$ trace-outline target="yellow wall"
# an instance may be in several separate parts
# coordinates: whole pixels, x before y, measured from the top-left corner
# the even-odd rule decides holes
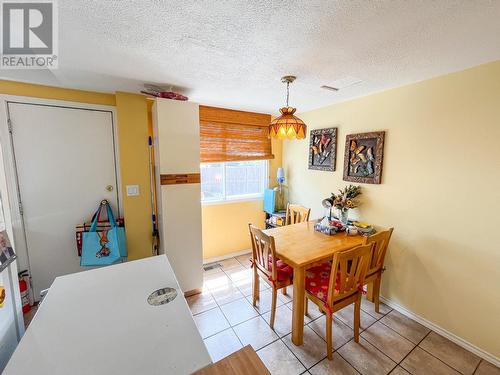
[[[251,246],[248,231],[248,222],[260,227],[264,226],[265,215],[263,211],[263,200],[253,200],[251,201],[235,202],[219,204],[202,205],[203,249],[203,255],[204,259],[216,257],[221,257],[232,253],[250,249]],[[281,166],[282,160],[282,141],[272,139],[272,151],[275,157],[269,163],[269,187],[275,186],[277,168]]]
[[[111,94],[86,91],[32,84],[24,83],[13,81],[0,80],[0,94],[4,94],[13,95],[33,97],[48,99],[62,100],[85,103],[114,106],[115,104],[115,95]]]
[[[283,163],[282,156],[283,142],[280,140],[274,138],[271,140],[272,144],[272,151],[275,159],[270,160],[269,169],[269,187],[273,187],[277,186],[276,177],[278,167],[282,167],[282,161]]]
[[[119,93],[115,95],[109,94],[23,83],[11,81],[0,80],[0,94],[23,96],[60,100],[103,105],[116,106],[118,121],[118,128],[120,159],[120,164],[123,192],[126,184],[139,184],[141,195],[137,197],[128,197],[124,194],[122,201],[125,215],[127,239],[128,243],[129,259],[136,259],[151,255],[151,218],[150,189],[148,165],[148,147],[147,143],[148,131],[148,120],[146,98],[142,95]]]
[[[121,179],[123,195],[123,203],[126,227],[127,242],[130,260],[138,259],[152,255],[152,237],[151,208],[148,140],[149,132],[148,105],[146,97],[142,95],[119,92],[116,95],[116,102],[118,126],[119,149],[121,170]],[[139,185],[141,195],[134,197],[126,197],[126,185]]]
[[[253,201],[236,202],[212,205],[202,205],[202,213],[203,255],[204,259],[221,256],[250,248],[250,244],[248,230],[248,223],[253,223],[262,227],[265,219],[262,200],[251,200]]]
[[[291,201],[312,207],[312,217],[322,216],[321,200],[348,183],[342,180],[345,134],[385,130],[386,138],[382,181],[381,185],[362,184],[362,205],[357,213],[363,220],[395,229],[387,257],[382,289],[382,295],[495,356],[500,358],[500,301],[498,289],[500,258],[500,248],[494,235],[498,232],[500,205],[500,61],[305,113],[299,115],[311,129],[338,126],[337,172],[312,171],[307,169],[308,139],[301,141],[284,141],[283,160],[290,188]]]

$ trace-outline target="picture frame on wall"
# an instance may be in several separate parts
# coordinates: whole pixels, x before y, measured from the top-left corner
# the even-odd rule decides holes
[[[6,231],[2,230],[0,233],[0,272],[7,268],[7,266],[11,263],[17,258],[15,254]]]
[[[325,171],[335,171],[336,167],[337,139],[337,127],[330,127],[332,128],[316,129],[310,131],[309,157],[308,164],[309,169]]]
[[[381,184],[381,179],[383,163],[383,156],[385,133],[384,131],[346,135],[343,180],[358,183],[377,184]]]

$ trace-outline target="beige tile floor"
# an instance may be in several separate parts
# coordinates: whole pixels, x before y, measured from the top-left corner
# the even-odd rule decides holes
[[[408,375],[460,374],[465,375],[500,375],[500,369],[474,355],[443,337],[385,305],[381,306],[380,313],[375,312],[372,303],[364,299],[362,305],[361,324],[362,328],[360,343],[354,343],[352,326],[353,308],[347,308],[335,314],[333,331],[334,349],[334,361],[326,360],[325,317],[310,303],[309,314],[305,319],[304,345],[298,347],[291,343],[291,312],[292,290],[285,296],[279,293],[274,331],[269,326],[271,299],[271,292],[265,282],[261,282],[260,302],[255,309],[252,305],[252,274],[248,254],[220,262],[223,267],[205,272],[203,293],[187,299],[197,325],[212,358],[216,361],[249,344],[255,349],[272,374],[314,374],[352,374],[375,375],[379,374]]]

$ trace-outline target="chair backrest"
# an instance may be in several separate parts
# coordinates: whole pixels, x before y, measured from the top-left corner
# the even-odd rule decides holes
[[[266,235],[263,231],[249,223],[249,228],[252,244],[252,256],[253,266],[265,274],[269,278],[273,280],[277,280],[276,255],[274,237]]]
[[[310,210],[310,209],[300,205],[292,204],[287,204],[286,216],[286,220],[285,225],[287,225],[299,223],[304,222],[309,220]]]
[[[355,248],[334,254],[332,265],[332,271],[330,275],[328,297],[327,301],[330,306],[336,301],[350,296],[360,291],[363,286],[369,263],[372,245],[362,245]]]
[[[372,252],[369,266],[367,275],[370,275],[383,269],[385,257],[387,250],[388,245],[393,231],[393,227],[389,229],[364,238],[364,244],[373,244]]]

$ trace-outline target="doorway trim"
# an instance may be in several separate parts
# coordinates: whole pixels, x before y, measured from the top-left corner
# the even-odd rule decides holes
[[[18,257],[19,272],[27,268],[31,272],[26,238],[25,227],[21,210],[20,193],[17,175],[13,145],[10,131],[8,103],[56,107],[71,109],[107,112],[111,114],[112,127],[113,131],[114,154],[116,181],[117,188],[118,216],[123,210],[122,184],[120,168],[118,132],[118,126],[115,106],[111,106],[51,99],[46,99],[33,97],[6,95],[0,95],[0,145],[3,158],[0,162],[3,166],[7,190],[1,192],[3,197],[7,197],[4,208],[7,224],[9,219],[14,237],[12,242]]]

